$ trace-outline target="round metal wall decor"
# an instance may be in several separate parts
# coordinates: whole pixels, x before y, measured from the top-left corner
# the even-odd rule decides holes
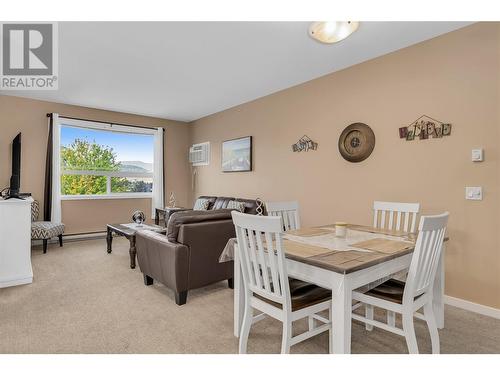
[[[369,157],[373,150],[375,145],[375,136],[371,128],[367,125],[363,123],[353,123],[344,129],[340,136],[338,146],[340,152],[344,159],[351,162],[360,162]]]

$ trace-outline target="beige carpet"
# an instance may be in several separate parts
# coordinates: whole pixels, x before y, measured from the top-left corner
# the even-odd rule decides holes
[[[62,248],[52,244],[45,256],[38,247],[33,250],[34,283],[29,285],[0,289],[0,353],[237,353],[237,340],[232,333],[232,294],[226,283],[220,283],[189,293],[187,305],[176,306],[171,291],[159,284],[149,287],[144,286],[141,271],[129,269],[128,243],[124,238],[114,239],[112,255],[106,253],[104,240],[69,242]],[[500,353],[500,321],[446,306],[446,328],[440,331],[442,353]],[[355,322],[352,329],[352,353],[407,353],[404,338],[375,328],[373,332],[367,332],[362,325]],[[281,340],[281,324],[269,318],[254,325],[250,335],[249,353],[279,353]],[[325,333],[292,347],[292,353],[327,353],[329,336]],[[430,353],[430,343],[425,323],[417,321],[416,326],[420,352]],[[297,332],[306,328],[305,321],[296,325]]]

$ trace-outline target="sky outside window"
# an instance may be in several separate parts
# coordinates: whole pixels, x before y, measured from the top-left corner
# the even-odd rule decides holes
[[[85,140],[91,143],[96,143],[111,148],[116,155],[117,161],[127,164],[122,162],[141,162],[146,164],[140,166],[152,172],[152,167],[154,155],[154,136],[145,134],[136,134],[115,132],[63,126],[61,130],[61,145],[67,147],[71,145],[75,139]]]

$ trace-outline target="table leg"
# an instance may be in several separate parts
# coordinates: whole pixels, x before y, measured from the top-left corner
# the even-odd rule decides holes
[[[112,251],[112,230],[109,228],[107,228],[107,234],[106,238],[107,242],[107,253],[111,253]]]
[[[136,263],[136,251],[135,240],[135,236],[131,236],[129,240],[130,242],[130,247],[129,251],[130,257],[130,267],[131,269],[135,269]]]
[[[346,279],[344,279],[340,286],[334,286],[332,293],[332,314],[333,333],[330,337],[330,353],[341,354],[350,354],[351,348],[351,340],[352,298],[352,291],[350,286]]]
[[[444,293],[445,275],[444,262],[445,250],[446,246],[443,242],[442,248],[435,279],[433,287],[433,309],[435,317],[437,327],[440,329],[444,328]]]
[[[242,277],[239,259],[238,251],[235,247],[234,256],[234,319],[234,336],[239,337],[240,330],[243,320],[245,292]]]

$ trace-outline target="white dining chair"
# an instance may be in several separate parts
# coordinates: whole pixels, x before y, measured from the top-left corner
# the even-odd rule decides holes
[[[296,201],[290,201],[286,202],[267,202],[265,203],[268,216],[277,216],[281,217],[284,231],[300,229],[299,203]]]
[[[373,219],[373,227],[377,228],[409,232],[415,232],[416,220],[420,207],[420,203],[409,203],[391,202],[375,201],[373,204],[373,210],[374,214]]]
[[[374,201],[373,206],[373,227],[383,229],[402,231],[411,233],[415,232],[416,220],[420,207],[420,203],[406,203],[394,202]],[[387,323],[394,327],[395,325],[395,314],[391,311],[387,311]],[[365,305],[365,316],[369,319],[373,319],[373,306]],[[367,323],[366,329],[371,331],[373,327]]]
[[[402,315],[402,329],[358,314],[353,313],[353,318],[366,324],[387,330],[405,337],[408,348],[410,354],[418,354],[418,349],[413,320],[414,316],[426,321],[430,334],[433,354],[439,354],[440,350],[439,337],[433,310],[433,286],[440,257],[449,214],[449,213],[433,216],[422,216],[419,226],[419,231],[406,282],[391,279],[369,291],[365,292],[353,291],[353,300],[394,312]],[[423,307],[423,314],[416,312]]]
[[[232,216],[236,231],[238,251],[243,279],[245,298],[245,304],[243,320],[240,334],[239,353],[246,353],[249,334],[252,324],[268,316],[281,321],[283,326],[281,353],[289,353],[291,346],[328,330],[331,336],[331,291],[302,281],[288,278],[282,239],[282,226],[280,217],[270,217],[245,214],[233,211]],[[311,318],[322,323],[321,325],[310,325],[309,330],[294,337],[292,335],[292,322],[305,318]],[[328,319],[318,314],[323,311],[328,311]],[[254,316],[254,308],[263,313]]]

